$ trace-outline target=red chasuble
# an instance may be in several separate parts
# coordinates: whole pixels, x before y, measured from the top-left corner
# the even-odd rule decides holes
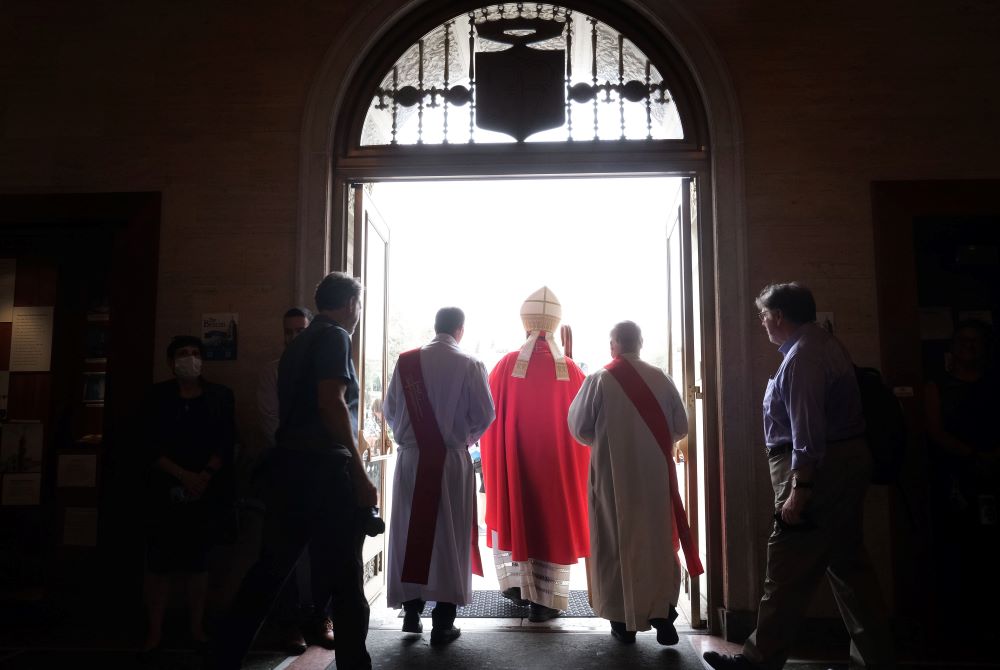
[[[417,584],[427,584],[431,561],[443,478],[446,447],[427,395],[420,362],[420,348],[402,353],[397,364],[403,385],[408,415],[417,441],[419,455],[407,535],[407,542],[400,581]],[[474,510],[471,531],[471,553],[473,573],[482,576],[483,570],[478,548],[478,536]]]
[[[508,353],[492,370],[489,380],[497,417],[480,441],[487,503],[486,510],[487,538],[489,546],[511,552],[514,561],[534,559],[570,566],[589,554],[589,533],[587,507],[587,481],[590,453],[588,448],[577,443],[570,433],[567,424],[568,409],[584,381],[584,374],[572,360],[566,359],[570,380],[557,381],[554,362],[549,346],[543,336],[538,338],[524,379],[511,377],[519,352]],[[493,543],[493,530],[498,534],[497,547]]]
[[[697,548],[694,544],[679,491],[675,463],[673,459],[673,441],[667,420],[662,408],[651,390],[635,368],[625,359],[620,357],[615,359],[605,367],[619,383],[626,395],[633,404],[659,445],[668,463],[668,474],[670,481],[671,504],[674,518],[674,532],[684,550],[688,572],[695,576],[702,574],[704,570],[699,557]],[[675,551],[678,544],[675,540]]]

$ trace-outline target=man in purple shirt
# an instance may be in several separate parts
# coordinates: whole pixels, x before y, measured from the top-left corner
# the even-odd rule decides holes
[[[871,457],[864,436],[865,425],[854,367],[842,344],[816,323],[816,306],[810,290],[796,283],[765,286],[756,301],[760,318],[771,342],[777,345],[784,358],[774,376],[768,382],[763,405],[764,433],[775,500],[775,525],[769,540],[764,594],[759,606],[757,628],[736,657],[707,651],[703,657],[714,669],[782,669],[806,609],[824,576],[828,578],[843,619],[850,634],[852,667],[894,668],[891,640],[877,580],[863,543],[864,500],[871,474]]]

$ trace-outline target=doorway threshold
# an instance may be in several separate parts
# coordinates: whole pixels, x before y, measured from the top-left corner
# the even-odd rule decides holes
[[[609,625],[607,621],[600,618],[569,617],[563,618],[558,617],[542,623],[530,622],[527,617],[500,618],[472,617],[467,618],[459,617],[454,624],[464,631],[480,630],[507,631],[514,630],[548,632],[602,632],[608,629]],[[400,610],[386,607],[378,608],[372,607],[369,630],[400,630],[403,619],[399,617]],[[431,624],[430,607],[422,615],[425,631],[429,632]]]
[[[578,633],[610,633],[609,622],[603,618],[593,617],[558,617],[542,623],[530,622],[527,617],[515,618],[486,618],[482,617],[468,618],[459,617],[454,624],[464,631],[510,631],[551,633],[555,632]],[[399,615],[401,610],[387,607],[383,602],[372,605],[369,630],[391,630],[400,631],[403,622]],[[707,631],[693,629],[680,619],[674,624],[679,634],[703,634]],[[422,617],[425,632],[429,632],[431,623],[429,608]],[[656,631],[649,631],[654,636]]]

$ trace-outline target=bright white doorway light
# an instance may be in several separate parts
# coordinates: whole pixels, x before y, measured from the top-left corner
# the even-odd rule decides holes
[[[673,177],[613,178],[520,179],[457,181],[385,182],[373,184],[369,196],[389,229],[388,314],[388,364],[390,377],[400,352],[426,344],[433,336],[433,316],[441,306],[458,306],[466,312],[466,327],[462,347],[481,359],[489,372],[503,355],[520,347],[525,337],[519,314],[523,300],[542,285],[550,287],[563,305],[563,324],[573,327],[573,358],[587,372],[597,371],[609,361],[609,331],[616,322],[627,319],[638,322],[644,335],[643,359],[666,370],[668,359],[667,233],[677,219],[682,180]],[[480,542],[485,576],[473,578],[473,590],[498,588],[493,558],[481,529]],[[588,581],[582,560],[571,569],[570,590],[586,590]],[[386,627],[396,628],[399,624],[391,614]],[[591,625],[603,630],[602,619]],[[484,499],[479,497],[481,519]]]
[[[466,312],[466,334],[461,346],[481,358],[489,370],[504,354],[519,347],[525,338],[518,313],[524,298],[546,284],[563,304],[563,323],[573,328],[575,361],[591,373],[609,362],[608,333],[613,324],[626,318],[639,323],[645,340],[642,358],[665,369],[668,356],[666,238],[668,224],[676,219],[680,181],[674,177],[414,182],[374,184],[372,198],[390,229],[389,300],[389,364],[391,369],[401,351],[424,344],[433,337],[433,318],[438,307],[459,306]]]

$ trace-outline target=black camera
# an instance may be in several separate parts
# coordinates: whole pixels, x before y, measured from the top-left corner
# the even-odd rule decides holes
[[[802,531],[809,531],[813,530],[817,527],[816,524],[809,519],[804,515],[802,515],[800,523],[796,524],[788,524],[782,519],[780,511],[776,511],[773,516],[780,530],[785,531],[793,531],[797,532]]]
[[[385,532],[385,521],[380,516],[378,506],[373,506],[362,510],[362,524],[364,531],[367,536],[374,537]]]

